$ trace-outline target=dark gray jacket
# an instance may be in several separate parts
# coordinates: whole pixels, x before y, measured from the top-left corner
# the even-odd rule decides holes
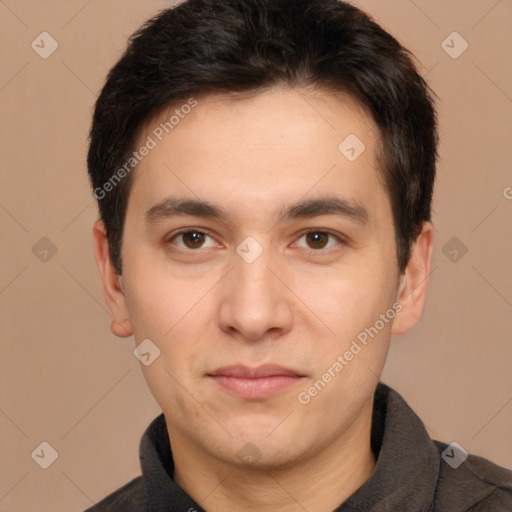
[[[370,478],[333,512],[512,512],[512,472],[478,456],[470,455],[461,463],[464,453],[458,448],[431,439],[421,421],[398,392],[380,382],[376,389],[372,422],[371,444],[378,462]],[[142,474],[85,512],[206,512],[172,480],[173,463],[165,420],[163,413],[153,421],[143,435],[140,446],[140,455]]]

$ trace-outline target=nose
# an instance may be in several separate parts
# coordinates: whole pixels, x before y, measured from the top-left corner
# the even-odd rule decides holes
[[[219,323],[222,330],[232,335],[237,335],[242,339],[253,341],[264,339],[274,339],[290,331],[293,323],[293,293],[286,285],[286,277],[276,261],[271,259],[269,251],[265,251],[254,261],[249,263],[237,255],[234,256],[234,268],[223,281],[224,286],[219,314]]]

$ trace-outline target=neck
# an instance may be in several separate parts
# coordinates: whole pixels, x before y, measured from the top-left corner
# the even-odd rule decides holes
[[[176,483],[208,512],[221,512],[227,510],[234,512],[268,512],[278,510],[285,512],[301,510],[314,510],[320,512],[330,512],[336,508],[368,480],[374,469],[376,462],[370,442],[373,399],[369,400],[361,414],[353,424],[340,436],[309,457],[303,459],[298,463],[290,463],[284,468],[267,467],[263,468],[235,465],[219,460],[174,432],[171,441],[175,467],[174,478]]]

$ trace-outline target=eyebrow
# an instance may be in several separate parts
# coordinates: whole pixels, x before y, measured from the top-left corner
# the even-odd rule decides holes
[[[282,222],[294,219],[312,218],[323,215],[333,215],[345,217],[362,225],[368,224],[369,216],[367,209],[356,200],[342,198],[335,196],[328,196],[298,201],[279,211],[277,222]],[[145,224],[153,224],[163,220],[178,216],[195,216],[214,219],[227,223],[233,217],[223,206],[204,200],[187,199],[168,197],[148,209],[145,214]]]

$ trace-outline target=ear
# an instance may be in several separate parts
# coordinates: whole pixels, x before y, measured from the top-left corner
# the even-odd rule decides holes
[[[392,334],[398,335],[404,333],[418,323],[422,317],[430,273],[433,250],[434,228],[430,222],[424,222],[421,233],[418,236],[411,250],[410,258],[405,270],[400,276],[400,280],[397,298],[397,302],[401,304],[402,308],[397,315],[394,320],[392,328]]]
[[[121,337],[128,337],[133,334],[133,330],[129,320],[124,293],[122,287],[121,276],[117,273],[111,260],[108,240],[104,223],[102,220],[97,220],[93,227],[94,254],[102,279],[105,297],[107,305],[112,315],[111,330],[114,335]]]

